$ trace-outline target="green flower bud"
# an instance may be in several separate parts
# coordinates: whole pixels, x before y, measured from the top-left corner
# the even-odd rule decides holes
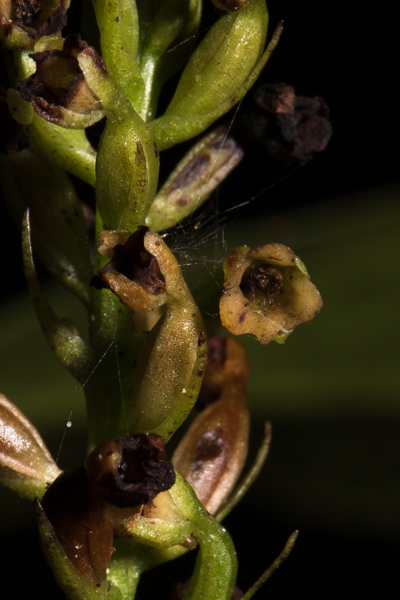
[[[194,212],[205,202],[216,188],[240,162],[243,156],[243,152],[229,133],[224,125],[214,130],[204,137],[190,150],[180,162],[155,197],[145,221],[152,230],[159,231],[169,228]]]
[[[37,63],[36,72],[26,79],[18,84],[18,90],[24,99],[32,102],[33,107],[39,116],[46,120],[66,128],[81,129],[89,126],[104,118],[104,111],[98,98],[87,83],[79,65],[78,58],[81,53],[88,55],[101,71],[105,71],[105,65],[94,49],[90,47],[77,34],[68,36],[64,42],[62,50],[53,49],[36,52],[29,55]]]
[[[83,51],[77,58],[87,83],[100,100],[107,116],[107,122],[100,143],[96,165],[96,193],[98,210],[105,229],[124,229],[135,230],[138,225],[142,224],[156,193],[158,183],[159,153],[154,141],[146,124],[135,111],[127,99],[122,93],[117,83],[90,53]]]
[[[255,81],[269,57],[279,38],[280,30],[276,32],[268,48],[264,51],[268,22],[268,14],[264,0],[251,0],[248,6],[239,11],[228,13],[217,21],[193,53],[182,75],[175,93],[164,115],[150,124],[150,128],[159,148],[164,149],[195,136],[200,133],[231,108],[241,99]]]
[[[323,306],[318,289],[310,282],[306,268],[299,258],[286,246],[279,244],[268,244],[251,250],[246,246],[229,251],[224,264],[225,281],[224,286],[225,291],[220,301],[220,313],[222,324],[232,333],[236,335],[251,333],[255,335],[263,345],[272,340],[283,343],[296,326],[313,319]]]
[[[30,48],[34,44],[36,40],[42,37],[56,34],[66,25],[67,21],[66,13],[70,4],[70,0],[3,0],[0,4],[0,41],[3,46],[13,50],[26,48]]]
[[[249,429],[249,414],[246,396],[246,386],[249,376],[249,366],[245,348],[232,338],[226,338],[222,334],[209,339],[208,350],[209,357],[198,401],[208,403],[205,409],[196,417],[178,446],[172,458],[173,463],[178,472],[190,483],[199,499],[211,515],[215,514],[228,497],[237,481],[243,467],[247,453]]]
[[[153,432],[168,440],[190,412],[196,399],[206,363],[206,337],[202,317],[184,280],[177,261],[160,236],[141,227],[125,243],[114,248],[114,259],[94,276],[94,284],[100,287],[108,287],[132,310],[146,310],[151,311],[165,303],[165,312],[153,329],[136,363],[133,381],[134,401],[128,420],[129,432]]]
[[[21,411],[2,394],[0,394],[0,482],[14,490],[21,496],[32,500],[36,497],[42,497],[47,487],[61,472],[56,465],[38,432]]]

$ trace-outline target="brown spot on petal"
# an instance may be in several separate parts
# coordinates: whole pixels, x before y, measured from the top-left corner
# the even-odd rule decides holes
[[[173,180],[172,184],[168,190],[168,194],[176,190],[185,188],[202,176],[204,172],[209,168],[210,162],[210,155],[206,154],[200,154],[193,157],[177,177]]]

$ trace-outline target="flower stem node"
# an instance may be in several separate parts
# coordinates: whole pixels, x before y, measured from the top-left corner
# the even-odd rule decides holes
[[[316,287],[310,282],[308,273],[303,263],[287,246],[273,243],[250,250],[246,245],[229,251],[224,263],[224,293],[220,301],[220,313],[222,324],[232,333],[236,335],[251,333],[255,335],[263,345],[273,340],[279,343],[283,343],[296,326],[313,319],[322,307],[322,300]]]

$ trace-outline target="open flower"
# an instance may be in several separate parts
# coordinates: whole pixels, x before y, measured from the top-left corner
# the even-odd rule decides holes
[[[54,35],[58,32],[66,25],[67,19],[67,10],[70,4],[70,0],[3,0],[0,4],[0,41],[6,48],[13,49],[18,49],[29,48],[40,38],[44,36]]]
[[[36,52],[29,55],[37,64],[36,72],[26,79],[18,84],[18,89],[22,97],[27,101],[31,101],[34,109],[42,118],[63,127],[77,129],[88,127],[103,118],[104,114],[100,101],[90,88],[79,65],[78,57],[82,54],[90,58],[94,69],[100,71],[104,75],[106,68],[101,58],[93,48],[89,46],[77,35],[70,35],[65,39],[62,50],[53,49]]]
[[[220,301],[220,313],[222,324],[234,335],[253,333],[263,345],[273,340],[282,343],[298,324],[311,320],[318,313],[322,305],[320,294],[314,285],[310,282],[308,273],[303,263],[288,246],[272,243],[251,250],[246,246],[229,251],[225,260],[224,267],[225,278],[223,295]]]

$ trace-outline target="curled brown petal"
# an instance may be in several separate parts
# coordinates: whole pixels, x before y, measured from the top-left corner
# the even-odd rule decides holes
[[[105,70],[105,65],[95,51],[91,48],[80,38],[79,34],[66,36],[62,50],[53,49],[36,52],[29,55],[36,63],[36,72],[26,79],[18,84],[18,90],[24,99],[32,102],[33,109],[43,118],[66,128],[86,128],[103,118],[104,112],[98,97],[92,91],[87,83],[78,63],[78,55],[83,52],[93,54],[93,61],[101,71]]]

